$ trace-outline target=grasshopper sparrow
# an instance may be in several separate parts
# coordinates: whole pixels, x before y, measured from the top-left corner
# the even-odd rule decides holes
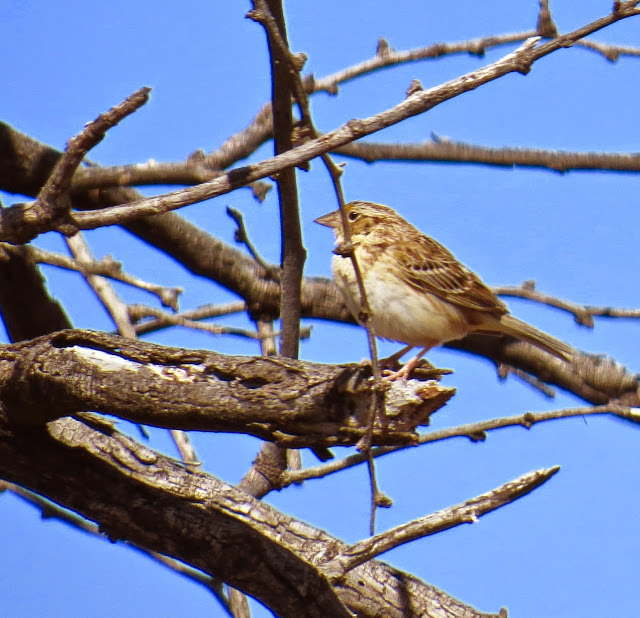
[[[403,366],[401,370],[390,374],[389,379],[406,378],[429,349],[442,343],[461,338],[472,332],[501,333],[529,342],[551,354],[567,361],[573,355],[570,347],[510,315],[507,308],[477,276],[458,261],[450,251],[433,239],[425,235],[389,207],[364,201],[355,201],[346,205],[353,249],[362,275],[371,311],[370,321],[377,336],[408,345],[389,359],[395,362],[411,348],[420,347],[422,351]],[[351,259],[344,250],[344,239],[340,211],[334,211],[316,219],[316,223],[332,228],[336,239],[332,268],[334,279],[343,293],[351,313],[357,318],[361,310],[360,296]]]

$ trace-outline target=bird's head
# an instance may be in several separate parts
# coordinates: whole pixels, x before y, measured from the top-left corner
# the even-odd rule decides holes
[[[364,201],[354,201],[345,205],[346,217],[348,221],[352,242],[356,245],[373,232],[383,232],[389,230],[389,226],[396,227],[400,224],[408,225],[406,221],[388,206]],[[333,229],[338,244],[344,242],[344,235],[340,210],[336,210],[317,218],[314,222]]]

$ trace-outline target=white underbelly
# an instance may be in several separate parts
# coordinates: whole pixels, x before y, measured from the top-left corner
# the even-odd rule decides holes
[[[468,329],[461,311],[453,305],[446,303],[439,303],[437,308],[430,299],[430,295],[421,293],[396,279],[385,277],[383,284],[374,266],[365,279],[365,286],[372,313],[372,323],[377,336],[417,347],[431,345],[460,338],[467,334]],[[335,273],[336,281],[343,292],[350,310],[356,319],[360,311],[360,295],[354,279],[342,273]]]

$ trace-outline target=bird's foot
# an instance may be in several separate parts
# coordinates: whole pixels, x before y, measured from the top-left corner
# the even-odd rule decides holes
[[[423,356],[431,347],[425,347],[416,355],[398,369],[392,371],[388,366],[382,371],[383,379],[387,381],[393,381],[401,379],[406,381],[419,364]],[[397,367],[399,356],[397,355],[393,355],[386,360],[393,360]]]

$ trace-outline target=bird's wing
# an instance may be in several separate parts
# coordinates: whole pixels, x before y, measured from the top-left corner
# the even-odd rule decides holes
[[[452,253],[432,238],[420,234],[412,238],[403,240],[395,252],[403,278],[408,284],[418,290],[431,293],[451,303],[465,308],[483,311],[496,315],[502,315],[508,312],[507,308],[485,284],[471,271],[458,261]]]

